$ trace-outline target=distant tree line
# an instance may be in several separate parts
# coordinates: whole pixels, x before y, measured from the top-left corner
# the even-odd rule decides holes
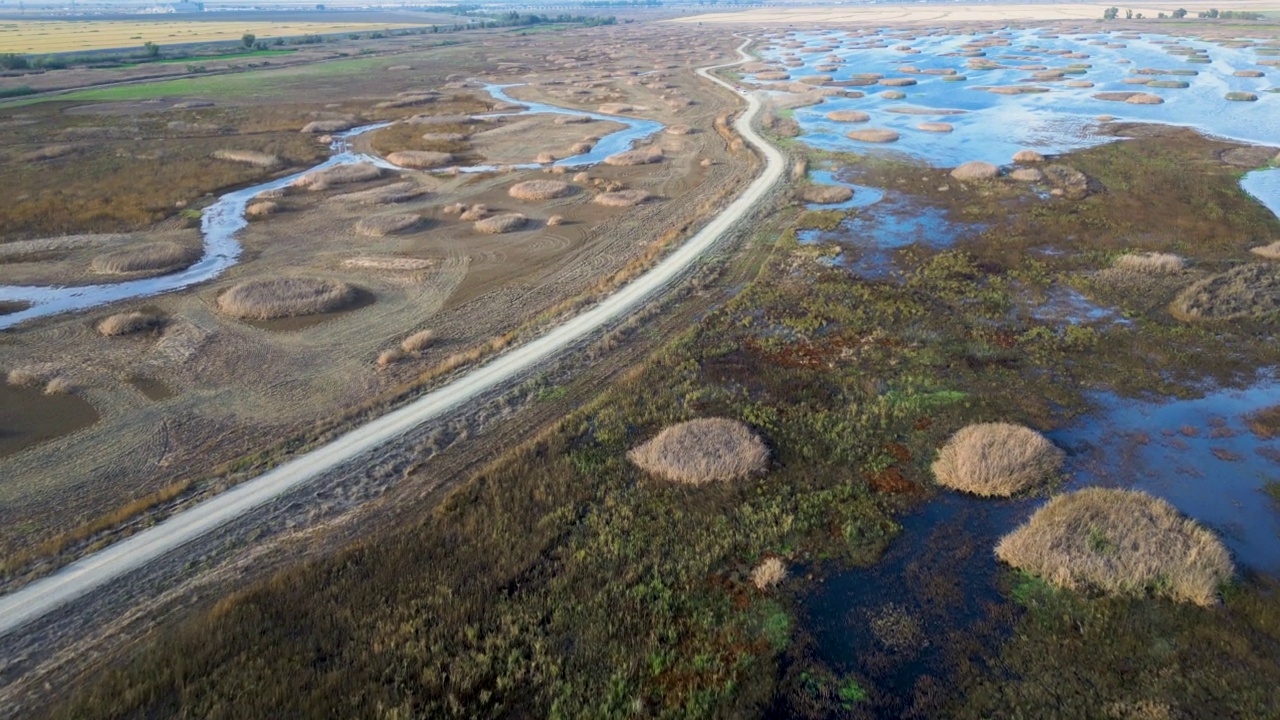
[[[1199,19],[1259,20],[1264,17],[1261,13],[1244,11],[1220,11],[1216,9],[1198,12]],[[1158,14],[1158,19],[1184,19],[1188,13],[1187,9],[1179,8],[1168,15],[1162,12]],[[1108,7],[1103,14],[1103,20],[1116,20],[1120,11],[1118,7]],[[1135,15],[1132,9],[1126,9],[1125,14],[1126,19],[1144,19],[1143,13],[1139,13]]]

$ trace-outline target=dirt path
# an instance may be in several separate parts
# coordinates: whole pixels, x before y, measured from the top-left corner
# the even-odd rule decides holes
[[[747,61],[746,40],[738,50],[741,61],[697,70],[702,77],[742,95],[749,107],[735,122],[736,131],[766,158],[763,173],[733,202],[676,251],[626,287],[561,326],[401,408],[364,425],[315,450],[168,519],[151,528],[89,556],[0,599],[0,635],[7,634],[74,599],[132,571],[327,472],[354,461],[403,434],[525,374],[594,333],[636,310],[644,301],[686,272],[762,199],[783,174],[786,163],[782,154],[757,134],[750,125],[761,109],[761,100],[711,75],[709,71]]]

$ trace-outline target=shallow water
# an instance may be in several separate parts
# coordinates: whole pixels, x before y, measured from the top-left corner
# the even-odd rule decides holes
[[[838,98],[794,111],[805,141],[819,148],[839,151],[889,149],[925,159],[938,166],[952,166],[975,159],[1006,164],[1017,150],[1030,147],[1046,153],[1058,153],[1112,141],[1116,138],[1092,133],[1098,115],[1112,115],[1119,119],[1195,127],[1204,133],[1253,143],[1268,144],[1280,142],[1280,94],[1264,92],[1275,84],[1273,78],[1233,78],[1235,69],[1264,69],[1274,74],[1275,68],[1258,68],[1253,48],[1231,49],[1183,38],[1180,45],[1207,50],[1211,64],[1192,64],[1165,51],[1168,46],[1151,42],[1168,38],[1148,33],[1117,50],[1089,44],[1089,40],[1107,37],[1107,33],[1091,34],[1084,39],[1038,37],[1035,30],[1010,31],[1011,47],[987,47],[985,58],[1008,66],[1038,64],[1057,70],[1074,63],[1090,63],[1084,74],[1066,76],[1063,82],[1030,81],[1033,72],[1014,69],[971,70],[963,57],[941,57],[945,53],[960,52],[960,46],[988,35],[925,37],[909,42],[886,38],[887,48],[842,47],[830,53],[796,51],[806,66],[786,69],[793,78],[809,74],[831,74],[837,82],[862,73],[878,73],[890,77],[912,77],[918,84],[897,89],[876,85],[851,88],[868,94],[862,98]],[[1138,68],[1199,71],[1197,76],[1152,76],[1189,81],[1187,89],[1151,88],[1123,83]],[[898,130],[902,139],[886,146],[846,140],[844,132],[870,126]],[[1143,92],[1162,96],[1162,105],[1137,105],[1093,99],[1095,93],[1120,91]],[[1033,85],[1051,88],[1051,93],[1001,95],[973,89],[1001,85]],[[920,69],[953,69],[969,79],[951,83],[936,75],[904,74],[897,69],[904,63]],[[873,117],[869,123],[837,123],[825,119],[827,112],[846,109],[866,111]],[[885,109],[904,106],[964,110],[964,114],[942,116],[895,114]],[[916,130],[917,123],[937,119],[953,124],[955,131],[943,134]],[[1223,97],[1229,91],[1250,91],[1260,96],[1256,102],[1230,102]],[[821,73],[814,67],[825,63],[829,53],[847,60],[837,70]],[[1065,59],[1046,51],[1073,50],[1090,54],[1088,59]],[[904,99],[890,100],[878,95],[887,89],[905,92]],[[1081,79],[1095,84],[1090,88],[1068,88],[1064,82]],[[910,56],[891,48],[906,43],[922,53]],[[781,59],[782,48],[761,52],[765,59]]]
[[[986,226],[973,223],[955,223],[949,220],[945,209],[914,204],[908,200],[874,188],[864,188],[875,201],[866,203],[871,209],[844,220],[835,231],[808,230],[798,233],[798,239],[805,244],[836,242],[848,250],[834,262],[863,278],[878,279],[890,276],[896,268],[894,252],[913,243],[936,249],[948,248],[963,236],[982,232]],[[832,205],[823,208],[834,209]]]
[[[881,201],[884,197],[884,191],[876,188],[845,182],[839,179],[834,171],[826,170],[811,170],[808,175],[815,184],[838,185],[850,188],[854,191],[854,196],[847,202],[832,204],[808,203],[807,208],[813,210],[842,210],[857,209],[869,207]]]
[[[1138,402],[1103,392],[1090,397],[1099,409],[1076,425],[1047,435],[1070,453],[1071,490],[1091,484],[1142,489],[1167,499],[1182,512],[1216,531],[1234,554],[1237,563],[1259,571],[1280,573],[1280,511],[1260,488],[1268,481],[1280,479],[1280,440],[1259,438],[1246,427],[1243,416],[1280,402],[1280,383],[1270,379],[1243,390],[1221,390],[1193,400]]]
[[[1118,50],[1088,44],[1095,39],[1118,41],[1106,34],[1042,39],[1032,31],[1011,31],[1012,47],[986,48],[986,58],[1007,64],[1041,64],[1057,69],[1073,63],[1091,63],[1085,74],[1065,78],[1094,82],[1093,88],[1066,88],[1063,83],[1023,82],[1032,72],[1015,70],[969,70],[963,57],[939,57],[978,36],[955,36],[903,41],[880,35],[887,48],[844,47],[833,52],[848,60],[835,71],[818,71],[829,51],[794,50],[806,66],[785,69],[793,77],[824,73],[841,80],[863,72],[912,77],[919,84],[898,89],[875,85],[849,88],[867,93],[865,98],[841,98],[793,111],[806,143],[823,150],[901,153],[944,168],[977,159],[1004,165],[1024,147],[1055,154],[1118,140],[1095,132],[1097,116],[1195,127],[1204,133],[1259,144],[1280,144],[1280,95],[1264,92],[1275,80],[1231,77],[1233,70],[1256,68],[1254,52],[1183,39],[1180,44],[1207,50],[1211,64],[1191,64],[1169,53],[1148,34]],[[947,674],[947,635],[981,637],[996,643],[1009,626],[993,608],[1008,602],[998,586],[1003,574],[993,552],[997,540],[1023,522],[1046,498],[987,500],[944,491],[902,519],[903,531],[875,566],[835,574],[800,599],[803,624],[814,637],[818,659],[841,673],[854,672],[905,704],[922,678]],[[1092,395],[1094,413],[1048,436],[1069,451],[1067,491],[1095,485],[1138,488],[1160,496],[1219,534],[1242,569],[1280,573],[1280,513],[1260,487],[1280,475],[1280,442],[1256,438],[1244,425],[1243,415],[1280,402],[1280,383],[1270,379],[1243,390],[1217,391],[1195,400],[1132,401],[1105,392]],[[889,196],[832,232],[802,232],[803,242],[837,242],[851,250],[836,260],[863,277],[883,277],[894,272],[893,251],[914,242],[941,248],[980,228],[950,223],[941,209],[916,206]],[[1038,319],[1072,323],[1129,323],[1127,319],[1066,286],[1054,286],[1032,313]],[[889,608],[921,628],[919,643],[889,645],[870,621]],[[1248,172],[1241,186],[1280,217],[1280,168]],[[1189,81],[1187,89],[1158,89],[1122,83],[1134,68],[1196,69],[1197,76],[1160,76]],[[1161,94],[1165,104],[1149,106],[1094,100],[1091,95],[1115,90]],[[843,133],[865,127],[887,127],[901,134],[899,142],[879,145],[848,140]],[[965,82],[948,82],[935,75],[905,75],[896,68],[905,62],[920,68],[952,68],[970,78]],[[972,87],[1031,83],[1053,89],[1048,93],[1006,96]],[[828,112],[845,109],[870,113],[869,123],[837,123],[824,118]],[[887,112],[892,106],[963,110],[961,114],[916,115]],[[951,122],[955,131],[943,134],[916,130],[921,121]],[[1258,93],[1257,103],[1229,102],[1222,96],[1237,89]],[[1064,59],[1042,51],[1067,48],[1091,54],[1089,59]],[[877,96],[889,88],[907,95],[894,101]],[[907,56],[890,48],[906,44],[923,51]],[[762,52],[765,59],[782,57],[783,48]]]
[[[1258,200],[1280,218],[1280,168],[1269,168],[1271,169],[1256,170],[1248,173],[1241,179],[1241,187],[1249,194]]]
[[[136,280],[69,287],[0,285],[0,306],[27,306],[14,312],[0,314],[0,331],[35,318],[89,309],[112,302],[153,296],[182,289],[211,280],[238,262],[242,247],[235,236],[248,225],[244,209],[254,197],[265,191],[284,188],[302,176],[334,166],[367,162],[392,171],[402,169],[380,157],[353,152],[350,147],[351,138],[391,125],[384,122],[359,127],[337,134],[331,147],[332,154],[326,161],[302,171],[257,185],[226,193],[202,212],[203,255],[196,263],[176,273]],[[545,104],[511,99],[504,91],[505,86],[488,85],[484,88],[497,99],[524,105],[528,109],[508,115],[544,113],[582,115],[624,124],[625,128],[601,138],[591,152],[557,161],[555,165],[582,166],[598,163],[609,155],[630,149],[633,143],[662,130],[664,126],[657,122],[573,110]],[[496,166],[482,165],[460,168],[461,172],[493,171]],[[518,167],[535,168],[541,165],[532,164]]]

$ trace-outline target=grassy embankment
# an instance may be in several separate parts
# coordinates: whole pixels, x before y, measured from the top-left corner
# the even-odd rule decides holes
[[[917,200],[946,206],[953,220],[984,223],[986,230],[948,250],[911,246],[897,253],[900,279],[867,283],[823,262],[836,248],[800,245],[791,231],[779,238],[769,266],[736,299],[669,344],[650,364],[528,445],[508,452],[418,522],[240,592],[159,637],[131,661],[115,667],[51,715],[58,717],[128,717],[184,713],[208,717],[351,714],[372,716],[739,717],[773,704],[819,713],[871,713],[885,704],[868,676],[834,674],[799,655],[778,666],[799,631],[796,602],[825,571],[874,561],[899,530],[892,516],[935,491],[927,469],[944,439],[970,422],[1006,420],[1045,430],[1089,409],[1084,389],[1191,394],[1207,379],[1238,382],[1280,359],[1268,324],[1184,325],[1163,310],[1176,288],[1155,284],[1136,292],[1086,279],[1125,249],[1175,251],[1210,269],[1249,259],[1247,247],[1275,237],[1280,225],[1236,187],[1236,175],[1210,159],[1219,143],[1141,139],[1077,153],[1068,161],[1106,187],[1083,201],[1040,201],[1011,186],[972,184]],[[938,716],[1060,709],[1059,716],[1100,717],[1151,706],[1198,716],[1254,715],[1276,704],[1280,612],[1270,584],[1249,581],[1230,590],[1224,607],[1203,608],[1150,599],[1090,599],[1009,574],[1009,615],[1017,630],[1002,648],[967,648],[917,705]],[[770,446],[773,462],[765,475],[696,488],[643,475],[626,460],[627,451],[678,421],[710,415],[739,419],[755,428]],[[1117,304],[1133,323],[1084,325],[1037,319],[1029,313],[1054,283],[1066,283]],[[936,187],[944,182],[917,183],[930,169],[864,160],[861,184]],[[791,579],[762,592],[752,571],[770,556],[792,568]]]

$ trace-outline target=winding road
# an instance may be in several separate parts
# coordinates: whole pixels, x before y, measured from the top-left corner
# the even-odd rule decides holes
[[[150,528],[77,561],[0,599],[0,635],[10,634],[26,624],[279,497],[317,477],[374,450],[409,431],[519,377],[590,335],[634,311],[649,297],[678,278],[757,205],[782,176],[786,163],[783,155],[755,132],[751,125],[761,108],[761,99],[711,75],[709,71],[746,62],[748,39],[737,50],[742,60],[697,70],[699,75],[740,95],[749,107],[735,122],[735,130],[766,159],[764,170],[741,195],[683,245],[637,279],[588,310],[534,340],[466,373],[461,377],[388,414],[367,423],[318,448],[175,515]]]

